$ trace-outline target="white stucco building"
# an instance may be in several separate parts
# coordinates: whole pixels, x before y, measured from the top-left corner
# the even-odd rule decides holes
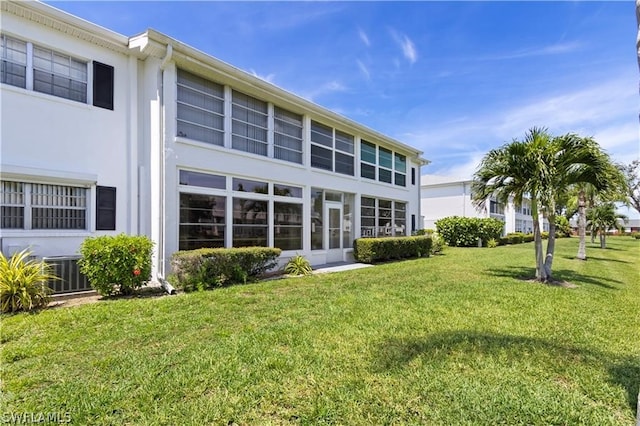
[[[122,233],[148,235],[155,243],[154,276],[167,274],[170,255],[180,249],[255,245],[281,247],[284,259],[300,252],[315,265],[351,259],[353,239],[363,236],[407,235],[420,226],[420,167],[426,162],[418,150],[277,87],[152,29],[133,37],[117,34],[39,2],[1,1],[2,71],[0,89],[2,115],[0,147],[0,245],[6,255],[29,246],[37,256],[72,255],[86,236]]]
[[[505,223],[504,233],[520,232],[529,233],[533,231],[533,221],[529,200],[523,200],[522,206],[518,207],[511,201],[504,205],[491,198],[487,199],[482,207],[477,208],[473,205],[471,189],[472,179],[434,175],[422,175],[421,180],[421,211],[424,217],[423,229],[436,229],[435,222],[439,219],[450,216],[475,217],[482,218],[493,217]],[[543,231],[548,231],[548,221],[543,220]]]

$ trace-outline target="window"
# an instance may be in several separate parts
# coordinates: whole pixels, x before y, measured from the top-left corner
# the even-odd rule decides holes
[[[311,204],[310,202],[311,209],[311,246],[312,250],[322,250],[324,245],[323,218],[323,190],[316,188],[311,188]]]
[[[31,184],[32,229],[86,229],[86,189],[84,188],[56,185],[42,184]]]
[[[377,237],[406,235],[406,203],[397,201],[378,199],[367,197],[361,197],[361,237]],[[411,225],[415,227],[415,214]]]
[[[354,137],[346,133],[334,129],[319,123],[311,121],[311,167],[318,168],[352,176],[354,175]]]
[[[389,150],[379,146],[378,166],[379,164],[378,175],[378,180],[382,182],[392,183],[392,169],[391,171],[393,165],[392,160],[392,152]]]
[[[250,192],[264,194],[268,194],[269,192],[268,183],[238,178],[233,178],[233,190],[241,192]]]
[[[87,99],[87,63],[67,55],[48,49],[37,46],[33,46],[33,90],[39,92],[48,94],[72,100],[86,103]]]
[[[114,110],[114,67],[94,61],[93,64],[93,105],[99,107],[111,110]]]
[[[96,189],[96,230],[116,230],[116,187],[110,187],[98,186]]]
[[[224,87],[182,70],[178,69],[177,76],[177,136],[183,137],[219,146],[224,146]]]
[[[179,246],[179,250],[189,250],[207,247],[225,247],[225,212],[226,198],[219,196],[196,194],[180,193],[180,200]]]
[[[394,152],[394,185],[406,187],[406,156]]]
[[[0,81],[3,83],[23,88],[26,88],[27,43],[23,41],[18,40],[2,35],[1,40],[1,50]]]
[[[285,110],[275,106],[274,111],[274,158],[296,163],[302,164],[302,147],[303,125],[302,116]]]
[[[267,156],[268,152],[267,150],[268,144],[267,138],[268,128],[268,103],[233,90],[232,95],[232,148],[250,153]]]
[[[504,206],[496,201],[494,200],[490,200],[490,214],[504,215]]]
[[[2,181],[0,188],[0,212],[1,216],[0,227],[6,229],[24,229],[25,205],[25,184],[18,182]]]
[[[302,198],[302,188],[298,187],[278,184],[274,184],[274,195],[279,196],[289,197]]]
[[[179,183],[182,185],[194,186],[218,189],[226,189],[226,177],[218,175],[209,174],[184,170],[180,170],[179,175]]]
[[[298,250],[302,249],[302,205],[298,204],[278,202],[274,202],[274,246],[283,250]]]
[[[239,198],[233,197],[233,247],[264,246],[268,246],[268,202],[261,200]]]

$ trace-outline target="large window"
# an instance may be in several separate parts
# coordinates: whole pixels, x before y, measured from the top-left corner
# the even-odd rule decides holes
[[[372,198],[373,197],[361,197],[361,237],[374,237],[397,236],[406,235],[406,203],[396,201]]]
[[[394,152],[386,148],[374,144],[362,139],[360,146],[360,155],[361,161],[360,165],[361,173],[361,177],[382,182],[405,187],[406,183],[407,165],[406,156]],[[415,169],[412,178],[415,182]]]
[[[18,40],[2,35],[1,38],[1,50],[0,81],[3,83],[23,88],[26,88],[27,43],[23,41]]]
[[[233,197],[233,247],[262,246],[268,246],[268,201]]]
[[[221,196],[181,193],[180,198],[179,250],[189,250],[206,247],[225,247],[225,208],[226,198]]]
[[[33,183],[28,183],[8,181],[2,181],[0,188],[0,209],[2,214],[1,227],[9,229],[48,229],[71,230],[82,230],[87,228],[87,189],[82,187]]]
[[[224,87],[220,85],[179,69],[177,75],[177,136],[184,137],[220,146],[224,145]]]
[[[268,106],[266,102],[260,100],[233,90],[232,97],[232,148],[259,155],[267,156],[268,152],[268,142],[267,138],[268,128]]]
[[[274,158],[296,163],[302,164],[302,155],[303,123],[302,116],[285,110],[275,106],[274,111]]]
[[[318,168],[352,176],[354,175],[354,137],[348,134],[316,122],[312,120],[311,125],[311,167]]]
[[[83,102],[87,102],[87,63],[64,54],[48,49],[37,46],[33,46],[33,65],[34,69],[33,82],[33,90],[76,101]]]
[[[302,216],[302,205],[298,204],[279,202],[274,202],[274,246],[283,250],[298,250],[302,249],[302,231],[303,227]]]

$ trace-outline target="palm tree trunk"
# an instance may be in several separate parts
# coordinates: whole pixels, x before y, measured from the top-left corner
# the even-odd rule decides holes
[[[546,281],[552,281],[552,269],[553,259],[555,247],[555,232],[556,228],[555,223],[555,213],[551,212],[552,209],[550,207],[547,218],[549,223],[549,237],[548,237],[546,254],[544,264],[546,275]]]
[[[595,243],[595,239],[596,233],[594,229],[592,228],[590,232],[591,238],[591,242],[592,244]]]
[[[582,189],[580,189],[578,199],[578,225],[579,245],[577,257],[580,260],[587,260],[586,251],[586,210],[585,206],[586,204],[586,200],[585,191]]]
[[[541,234],[540,229],[540,225],[538,213],[537,200],[532,199],[531,204],[532,215],[533,219],[534,237],[535,252],[536,262],[536,280],[538,281],[545,282],[547,278],[546,271],[544,265],[543,251]]]
[[[601,229],[599,233],[600,237],[600,248],[602,249],[606,248],[606,232]]]

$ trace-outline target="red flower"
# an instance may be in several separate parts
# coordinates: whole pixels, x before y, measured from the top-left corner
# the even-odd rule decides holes
[[[139,276],[141,272],[140,269],[137,268],[133,270],[133,275],[135,276]]]

